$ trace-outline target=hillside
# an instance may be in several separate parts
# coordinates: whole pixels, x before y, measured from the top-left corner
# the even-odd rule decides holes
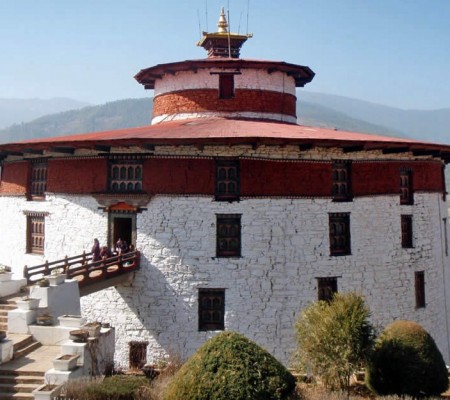
[[[141,126],[149,124],[153,101],[150,97],[141,99],[129,99],[112,102],[102,105],[85,107],[81,109],[63,112],[42,117],[28,123],[16,124],[0,131],[0,142],[17,141],[32,138],[60,136],[69,134],[91,132]],[[402,132],[354,118],[332,109],[318,104],[302,101],[297,108],[297,114],[299,118],[299,123],[307,125],[324,127],[392,136],[405,136]]]
[[[333,95],[303,91],[298,93],[299,100],[320,105],[344,114],[348,117],[374,124],[384,126],[399,132],[404,132],[407,136],[415,139],[422,140],[445,143],[450,143],[450,108],[446,108],[435,110],[407,110],[385,106],[342,96]]]
[[[6,129],[0,130],[0,142],[18,141],[33,138],[60,136],[77,133],[83,133],[117,129],[147,125],[150,121],[151,110],[153,102],[153,98],[146,98],[142,99],[129,99],[112,102],[96,106],[90,106],[77,110],[73,110],[45,116],[28,123],[16,124]]]
[[[20,99],[0,98],[0,130],[16,123],[28,122],[45,115],[52,114],[59,112],[76,109],[89,105],[88,103],[66,98],[40,99]]]

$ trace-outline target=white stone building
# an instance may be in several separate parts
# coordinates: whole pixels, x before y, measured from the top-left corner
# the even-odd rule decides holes
[[[88,319],[109,322],[116,328],[116,363],[123,367],[136,362],[135,348],[143,349],[141,361],[153,362],[174,353],[184,358],[193,353],[205,340],[221,330],[235,330],[256,341],[287,365],[295,347],[293,326],[303,307],[319,298],[327,299],[333,292],[358,291],[366,297],[376,324],[383,326],[395,319],[411,319],[421,324],[433,335],[446,361],[450,362],[448,321],[449,287],[449,262],[447,240],[447,208],[442,168],[450,158],[450,146],[295,125],[296,89],[311,81],[315,74],[307,67],[281,62],[241,59],[238,52],[246,36],[227,33],[223,15],[217,33],[206,34],[199,44],[209,51],[209,58],[158,65],[138,72],[136,80],[155,93],[152,125],[146,127],[35,140],[1,145],[2,171],[0,191],[1,228],[0,263],[11,265],[18,276],[24,267],[90,251],[93,237],[112,247],[119,236],[135,246],[141,255],[140,268],[132,280],[82,297],[82,311]]]

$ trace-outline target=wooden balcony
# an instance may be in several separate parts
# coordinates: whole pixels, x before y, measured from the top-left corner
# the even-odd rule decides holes
[[[130,277],[130,273],[136,271],[140,266],[140,251],[134,251],[121,255],[116,255],[108,258],[93,262],[92,259],[92,253],[78,255],[51,262],[46,261],[44,264],[28,267],[30,266],[24,266],[24,276],[27,280],[27,285],[32,285],[41,279],[46,275],[50,275],[54,271],[67,274],[67,279],[75,279],[79,282],[80,295],[83,296],[103,289],[107,287],[127,282]]]

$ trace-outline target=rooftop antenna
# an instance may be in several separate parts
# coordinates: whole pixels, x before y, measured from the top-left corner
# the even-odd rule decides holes
[[[206,32],[209,32],[208,25],[208,4],[207,0],[205,0],[205,10],[206,26]]]
[[[250,0],[248,0],[247,3],[247,23],[246,32],[248,35],[249,31],[248,27],[249,21],[249,14]]]
[[[199,36],[201,39],[202,35],[201,23],[199,9],[197,8],[198,25],[199,27]]]
[[[238,34],[240,34],[240,28],[242,16],[242,11],[240,14],[238,28]]]
[[[230,25],[230,13],[228,8],[227,12],[228,16],[228,48],[229,52],[228,54],[229,58],[233,58],[231,56],[231,38],[230,34],[231,30]]]

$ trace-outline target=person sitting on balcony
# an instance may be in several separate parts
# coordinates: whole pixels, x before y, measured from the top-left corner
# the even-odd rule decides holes
[[[105,259],[110,258],[112,256],[110,251],[107,246],[103,246],[101,249],[100,254],[100,259],[104,260]]]
[[[126,241],[119,238],[116,243],[116,251],[119,256],[128,252],[128,245]]]
[[[91,250],[92,254],[92,262],[98,261],[100,258],[100,246],[99,242],[97,238],[96,239],[95,237],[93,246]]]

